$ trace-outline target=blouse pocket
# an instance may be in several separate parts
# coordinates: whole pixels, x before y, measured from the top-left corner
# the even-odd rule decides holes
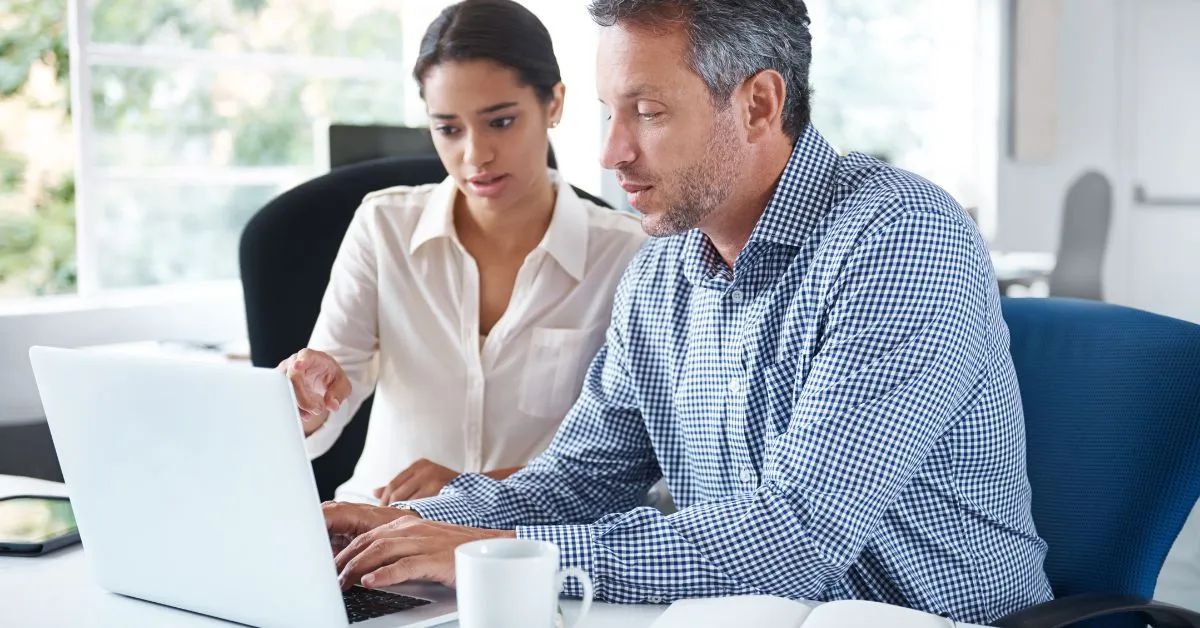
[[[586,372],[602,341],[603,329],[582,329],[534,328],[532,332],[529,354],[524,369],[518,407],[525,414],[538,417],[563,418],[580,394]]]

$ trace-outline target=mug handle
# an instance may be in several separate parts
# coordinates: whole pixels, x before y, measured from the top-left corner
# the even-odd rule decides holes
[[[556,580],[556,591],[561,591],[565,580],[570,577],[574,577],[582,584],[584,591],[584,595],[579,613],[577,617],[571,625],[571,628],[577,628],[588,613],[593,599],[593,585],[587,573],[583,569],[576,567],[568,567],[558,572]]]

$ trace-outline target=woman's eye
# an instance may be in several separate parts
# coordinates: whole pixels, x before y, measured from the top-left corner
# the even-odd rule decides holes
[[[434,128],[439,133],[444,136],[452,136],[458,133],[459,130],[455,127],[442,125]]]
[[[512,125],[515,121],[515,116],[510,116],[496,119],[491,121],[490,124],[493,128],[506,128]]]

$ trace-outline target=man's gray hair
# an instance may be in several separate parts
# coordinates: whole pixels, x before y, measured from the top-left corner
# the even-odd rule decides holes
[[[797,138],[811,118],[811,90],[808,82],[812,51],[807,8],[802,0],[592,0],[588,9],[594,20],[603,27],[621,23],[657,27],[679,24],[685,25],[690,39],[690,66],[705,82],[715,105],[719,108],[727,107],[732,93],[736,87],[759,71],[770,69],[781,73],[786,85],[786,98],[782,117],[783,129],[791,138]]]

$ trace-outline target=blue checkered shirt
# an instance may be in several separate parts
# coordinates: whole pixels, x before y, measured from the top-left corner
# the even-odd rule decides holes
[[[424,517],[471,526],[517,530],[518,537],[552,541],[561,548],[561,564],[587,569],[601,598],[617,602],[666,602],[681,598],[758,593],[813,600],[868,599],[907,606],[965,621],[985,622],[1052,597],[1043,568],[1046,546],[1031,520],[1022,411],[996,284],[985,245],[965,213],[945,192],[923,179],[859,154],[839,157],[811,126],[802,134],[767,207],[731,271],[700,231],[651,240],[630,266],[619,287],[605,344],[590,367],[583,391],[548,449],[505,482],[470,473],[453,480],[439,496],[405,503]],[[663,476],[680,511],[667,515],[641,504],[648,488]]]

